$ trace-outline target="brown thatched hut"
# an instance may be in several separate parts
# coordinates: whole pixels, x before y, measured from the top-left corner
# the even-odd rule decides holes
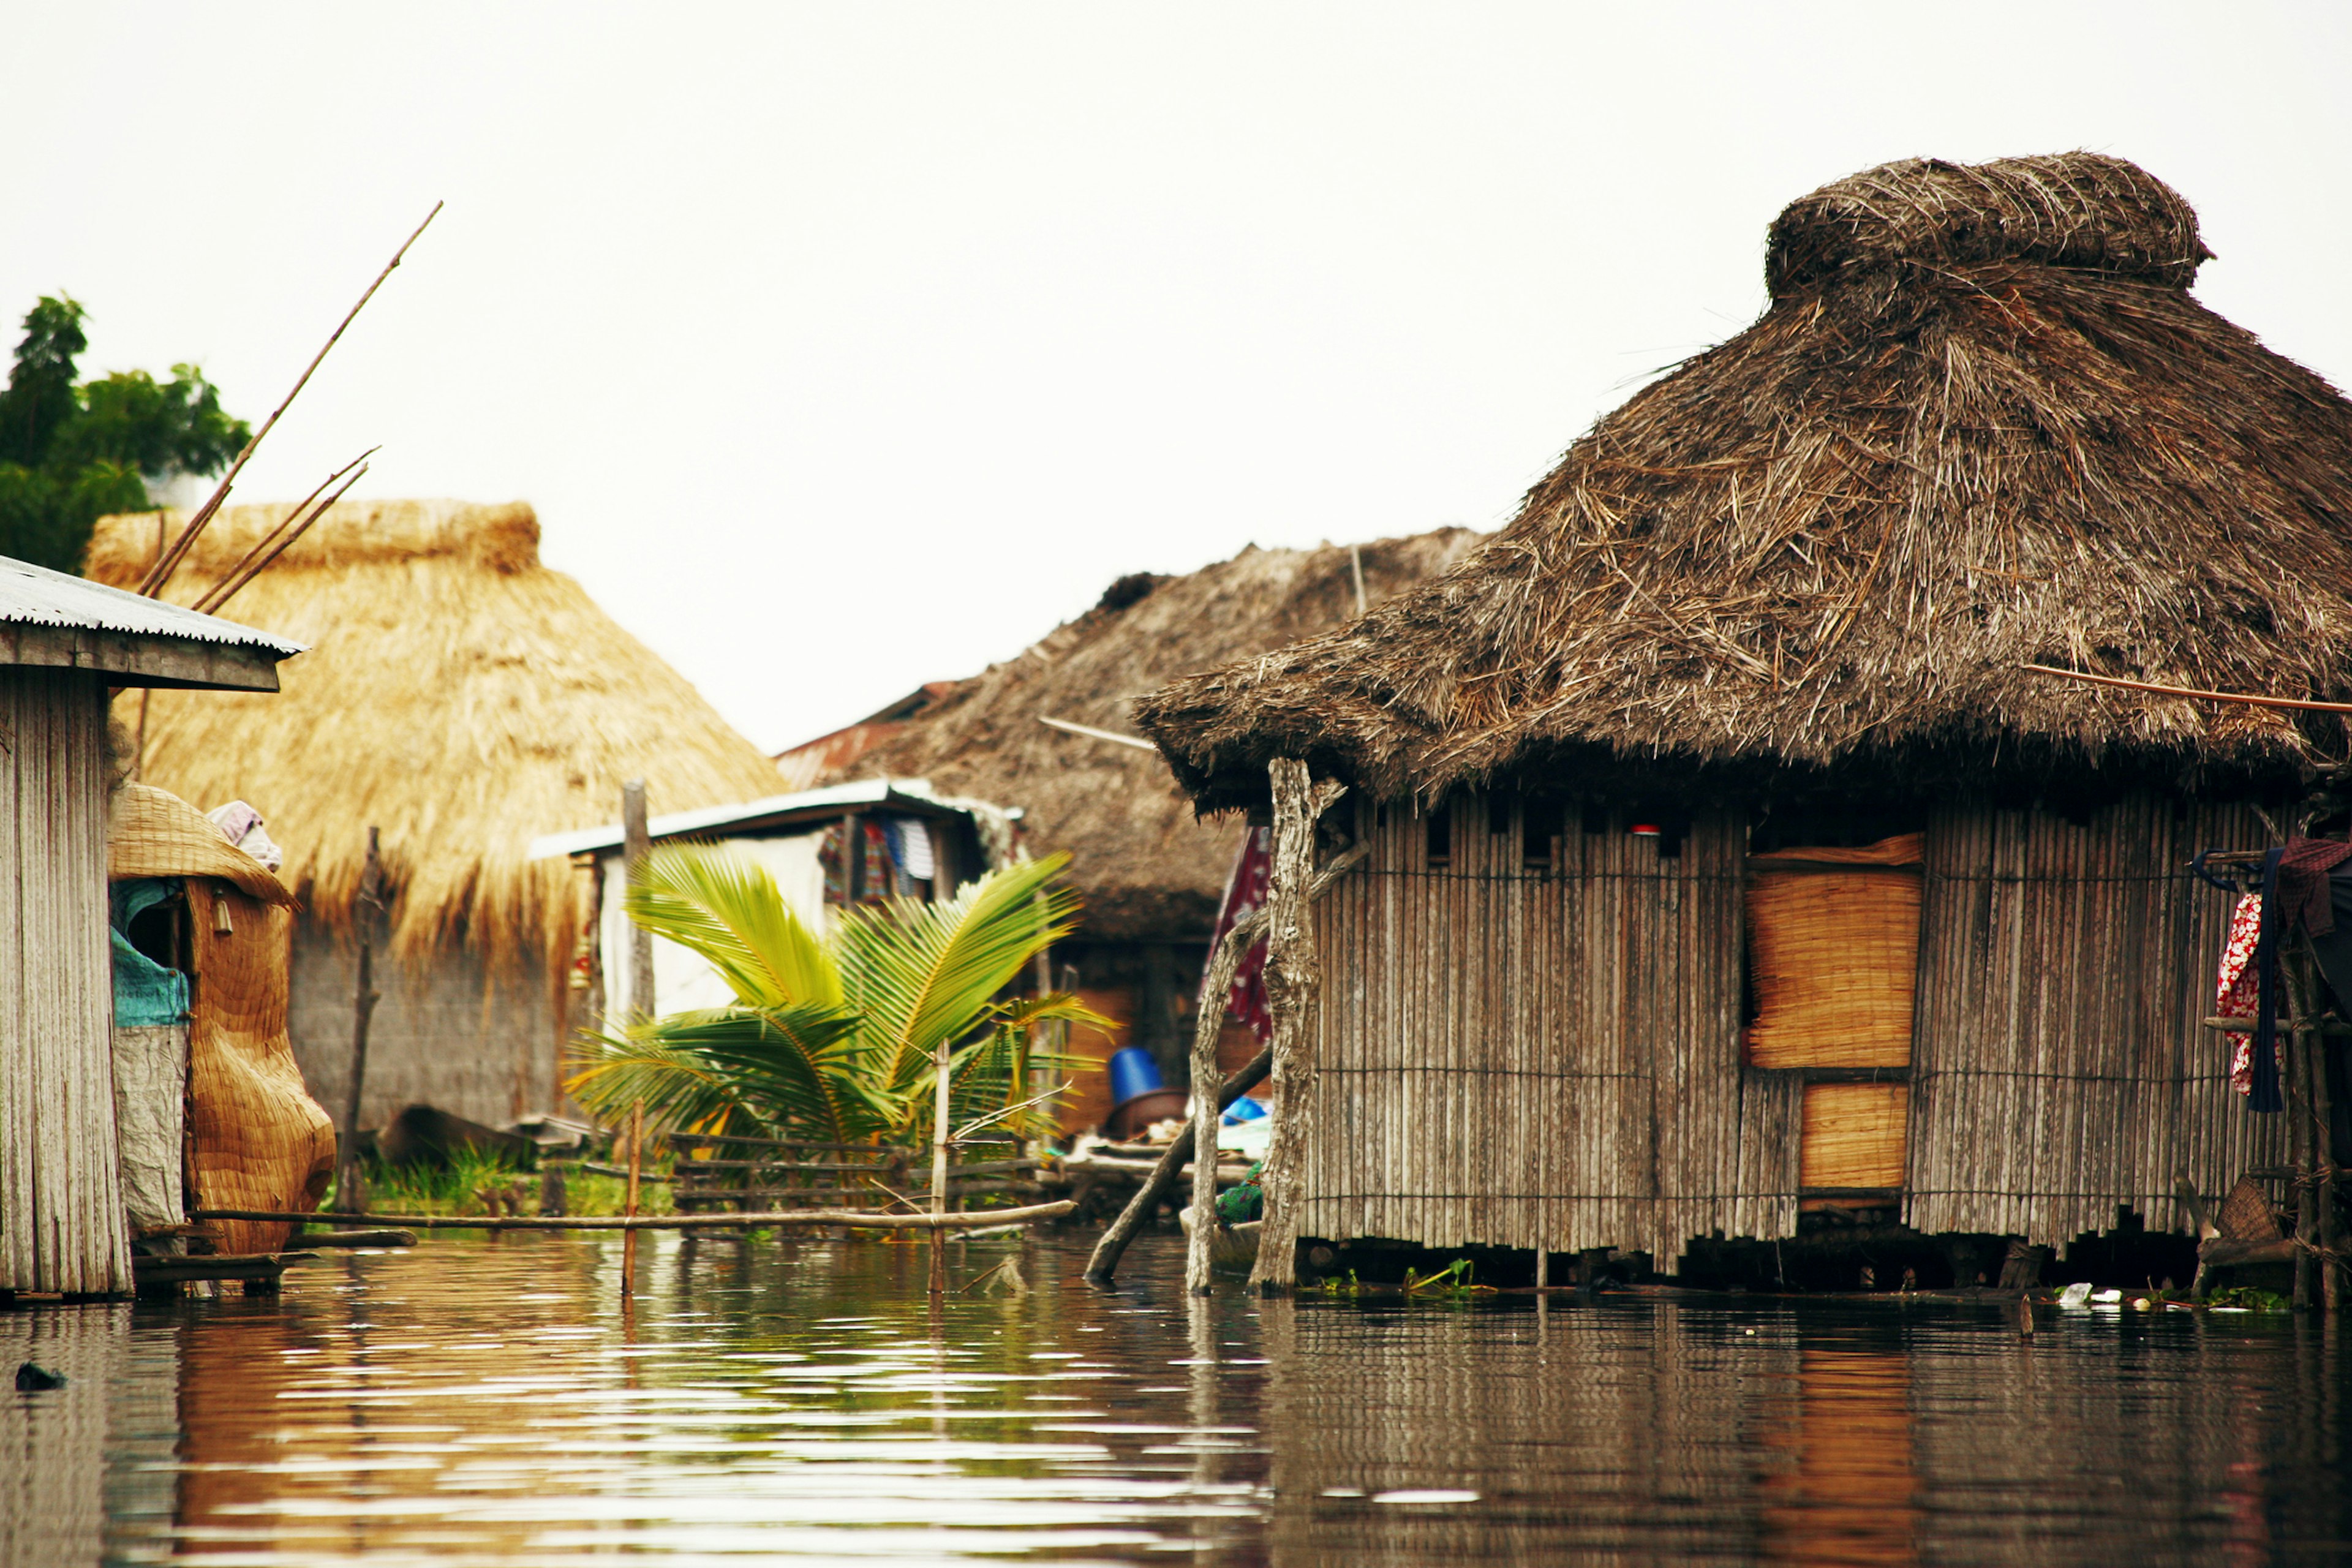
[[[1218,904],[1243,830],[1237,823],[1202,823],[1151,752],[1051,728],[1044,717],[1132,735],[1132,700],[1175,676],[1255,655],[1343,625],[1356,616],[1358,562],[1366,602],[1378,604],[1456,562],[1479,536],[1458,527],[1347,548],[1252,549],[1185,576],[1131,574],[1111,584],[1096,605],[1010,660],[954,686],[935,686],[866,722],[883,735],[829,777],[924,777],[941,795],[981,798],[1023,809],[1023,834],[1033,853],[1070,852],[1070,879],[1086,899],[1082,932],[1055,955],[1098,1012],[1126,1026],[1109,1040],[1081,1037],[1073,1047],[1090,1053],[1137,1042],[1154,1051],[1170,1083],[1182,1082],[1190,1016]],[[1109,1108],[1101,1074],[1085,1076],[1065,1121],[1073,1130],[1094,1125]]]
[[[378,959],[362,1127],[421,1101],[487,1124],[556,1109],[557,1047],[572,1005],[565,985],[591,913],[585,878],[565,862],[528,859],[534,836],[610,820],[625,781],[642,777],[657,812],[728,804],[777,794],[776,770],[679,676],[600,610],[573,580],[540,564],[538,520],[528,504],[341,502],[233,602],[243,622],[291,634],[312,647],[269,701],[175,690],[121,699],[117,716],[142,739],[139,776],[207,809],[241,798],[260,810],[287,857],[280,876],[302,905],[293,938],[290,1040],[311,1093],[340,1109],[348,1092],[355,986],[352,915],[371,825],[380,827],[392,900],[389,963]],[[225,508],[196,544],[170,596],[189,596],[212,583],[283,518],[282,507]],[[102,583],[135,582],[163,535],[151,514],[101,521],[86,569]]]
[[[2352,681],[2352,407],[2334,388],[2200,305],[2188,290],[2207,252],[2187,203],[2130,163],[2081,153],[1965,166],[1916,160],[1861,173],[1796,201],[1770,227],[1764,317],[1638,394],[1573,446],[1510,524],[1452,570],[1336,632],[1159,690],[1137,712],[1204,811],[1262,804],[1270,758],[1297,757],[1355,787],[1331,818],[1372,847],[1318,913],[1326,976],[1304,1233],[1458,1246],[1644,1250],[1668,1268],[1695,1237],[1790,1237],[1803,1212],[1899,1215],[1916,1230],[2066,1241],[2134,1211],[2157,1228],[2181,1227],[2177,1179],[2215,1194],[2248,1167],[2279,1164],[2286,1130],[2229,1091],[2225,1047],[2201,1029],[2225,909],[2182,869],[2198,847],[2261,843],[2254,803],[2294,796],[2346,741],[2337,720],[2101,689],[2021,670],[2035,661],[2202,688],[2344,700]]]

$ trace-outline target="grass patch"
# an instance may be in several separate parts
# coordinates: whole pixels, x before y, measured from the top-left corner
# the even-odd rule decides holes
[[[395,1167],[370,1159],[365,1171],[368,1210],[374,1214],[468,1217],[506,1211],[505,1195],[511,1194],[513,1214],[539,1215],[541,1177],[501,1154],[477,1151],[457,1151],[444,1166],[422,1163]],[[565,1209],[572,1216],[618,1215],[625,1210],[626,1178],[575,1171],[567,1172]],[[667,1181],[643,1180],[640,1185],[639,1214],[666,1215],[673,1212],[672,1189]],[[647,1164],[647,1176],[667,1173],[667,1156]],[[331,1210],[339,1205],[332,1188],[321,1207]]]

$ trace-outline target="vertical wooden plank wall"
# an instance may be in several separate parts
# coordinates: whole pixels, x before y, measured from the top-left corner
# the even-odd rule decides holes
[[[126,1293],[131,1287],[118,1159],[110,1056],[111,977],[107,922],[105,689],[98,676],[10,666],[0,673],[0,1290]]]
[[[1743,1073],[1739,1063],[1742,823],[1728,815],[1697,820],[1668,859],[1654,838],[1568,829],[1545,868],[1523,863],[1524,810],[1515,807],[1508,833],[1491,833],[1484,798],[1454,804],[1448,865],[1429,864],[1426,817],[1401,806],[1358,812],[1372,853],[1318,906],[1327,973],[1320,1022],[1321,1098],[1308,1160],[1307,1233],[1326,1237],[1379,1237],[1437,1247],[1480,1244],[1561,1251],[1608,1246],[1648,1251],[1669,1268],[1688,1238],[1711,1232],[1766,1236],[1793,1231],[1796,1211],[1796,1086]]]
[[[2118,1205],[2138,1210],[2152,1229],[2185,1226],[2171,1187],[2183,1175],[2213,1194],[2251,1166],[2284,1163],[2284,1117],[2254,1116],[2229,1088],[2223,1037],[2202,1028],[2230,900],[2183,872],[2198,848],[2259,846],[2265,839],[2250,809],[2235,806],[2183,806],[2141,795],[2096,812],[2079,827],[2052,815],[1971,806],[1937,813],[1927,833],[1919,1006],[1915,1045],[1907,1221],[1919,1230],[2007,1233],[2050,1245],[2114,1226]]]

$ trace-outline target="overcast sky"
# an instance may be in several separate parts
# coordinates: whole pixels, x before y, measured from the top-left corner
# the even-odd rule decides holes
[[[1863,166],[1922,153],[1963,160],[2084,147],[2138,160],[2197,205],[2211,248],[2200,298],[2342,386],[2352,374],[2352,6],[1429,5],[857,4],[822,5],[11,6],[0,26],[9,79],[0,97],[0,325],[61,289],[90,310],[89,371],[200,361],[235,411],[257,421],[430,204],[449,205],[247,470],[238,500],[289,500],[360,447],[383,443],[366,493],[534,502],[545,553],[770,749],[834,728],[908,689],[1010,656],[1130,570],[1187,571],[1241,549],[1498,523],[1570,441],[1654,371],[1738,331],[1760,311],[1764,228],[1789,199]]]

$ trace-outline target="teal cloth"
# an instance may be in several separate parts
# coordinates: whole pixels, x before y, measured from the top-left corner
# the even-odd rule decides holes
[[[129,879],[110,885],[110,903],[115,1026],[147,1026],[177,1023],[188,1016],[190,994],[187,975],[157,963],[131,945],[125,934],[133,917],[179,893],[179,879]]]

